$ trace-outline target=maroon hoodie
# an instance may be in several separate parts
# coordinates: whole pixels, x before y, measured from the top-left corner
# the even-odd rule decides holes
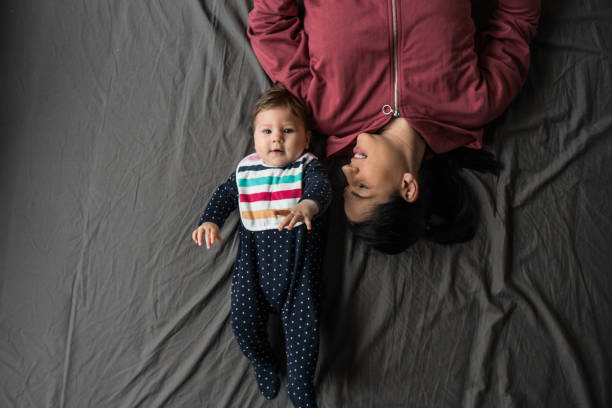
[[[482,147],[483,126],[502,114],[525,81],[530,59],[529,43],[534,36],[540,12],[540,0],[500,0],[484,32],[476,34],[469,0],[305,0],[305,14],[301,22],[295,0],[254,0],[254,7],[249,16],[248,35],[257,58],[271,79],[280,82],[305,103],[312,114],[319,131],[328,135],[327,156],[349,150],[359,132],[375,131],[385,125],[394,115],[404,117],[422,136],[431,150],[439,154],[461,146],[476,148]]]

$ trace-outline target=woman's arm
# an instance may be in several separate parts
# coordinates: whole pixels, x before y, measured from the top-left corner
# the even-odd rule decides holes
[[[250,40],[253,49],[264,70],[273,81],[279,81],[306,105],[307,100],[306,96],[311,77],[309,66],[308,39],[302,27],[302,23],[298,15],[298,8],[295,0],[254,0],[254,8],[249,14],[249,25],[247,34]]]
[[[482,81],[476,89],[475,98],[485,97],[488,103],[487,122],[499,117],[515,97],[525,82],[530,62],[530,49],[529,45],[535,34],[540,14],[541,6],[540,0],[499,0],[498,8],[494,12],[485,29],[478,37],[476,44],[478,56],[478,66],[480,70]]]

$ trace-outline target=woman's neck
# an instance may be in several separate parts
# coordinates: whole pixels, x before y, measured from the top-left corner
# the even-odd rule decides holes
[[[406,119],[400,117],[392,119],[379,133],[388,137],[396,146],[402,154],[406,161],[407,168],[409,172],[417,176],[426,150],[426,144],[424,140],[416,130],[410,125]]]

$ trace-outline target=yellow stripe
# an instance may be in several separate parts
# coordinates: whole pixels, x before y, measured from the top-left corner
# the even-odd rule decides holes
[[[242,211],[241,214],[242,218],[252,220],[266,218],[283,218],[290,213],[290,209],[281,209],[275,210],[265,209],[267,210],[249,211]]]

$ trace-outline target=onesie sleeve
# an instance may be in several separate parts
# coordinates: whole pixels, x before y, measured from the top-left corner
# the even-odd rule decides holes
[[[498,6],[489,21],[484,31],[478,35],[476,39],[477,63],[481,73],[481,84],[475,92],[489,101],[488,121],[500,116],[518,93],[525,81],[530,63],[530,43],[535,35],[541,9],[541,0],[499,0]]]
[[[321,163],[317,160],[312,160],[306,167],[304,173],[304,182],[302,196],[300,200],[310,199],[316,202],[319,208],[318,216],[324,213],[328,208],[332,198],[332,189],[325,169]]]
[[[309,66],[309,59],[308,40],[299,17],[297,4],[296,0],[254,0],[254,7],[249,14],[247,34],[254,52],[264,70],[273,81],[279,81],[293,94],[307,106],[307,92],[312,76]]]
[[[198,223],[198,226],[205,222],[212,222],[216,224],[221,228],[230,213],[236,209],[238,205],[238,194],[236,182],[236,176],[234,171],[225,183],[222,184],[216,189],[207,205],[205,210]]]

